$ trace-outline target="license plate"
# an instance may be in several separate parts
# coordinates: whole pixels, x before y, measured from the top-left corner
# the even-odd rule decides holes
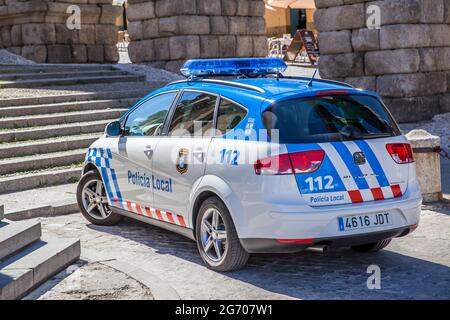
[[[381,213],[361,215],[357,215],[344,217],[338,217],[339,231],[346,231],[363,229],[376,227],[383,226],[388,226],[393,224],[391,216],[389,212],[381,212]]]

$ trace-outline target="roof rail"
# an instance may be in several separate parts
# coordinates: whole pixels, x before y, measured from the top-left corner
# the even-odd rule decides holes
[[[228,86],[230,86],[253,91],[260,93],[266,93],[264,92],[266,91],[261,88],[254,86],[242,83],[230,81],[214,79],[199,78],[195,78],[193,79],[179,80],[168,84],[167,86],[168,86],[181,83],[198,82],[207,83],[220,84]]]
[[[314,78],[313,82],[320,82],[325,83],[338,85],[343,86],[350,88],[354,88],[354,86],[350,85],[350,84],[338,81],[324,79],[320,79]],[[311,81],[311,78],[305,77],[287,76],[283,76],[282,79],[286,79],[303,80],[309,82]]]

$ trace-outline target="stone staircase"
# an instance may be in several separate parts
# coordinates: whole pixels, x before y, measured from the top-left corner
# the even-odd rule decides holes
[[[116,69],[111,66],[100,65],[86,66],[66,66],[50,65],[48,66],[6,66],[0,67],[0,88],[28,88],[49,86],[62,85],[70,85],[89,84],[123,82],[132,82],[143,81],[146,79],[143,76],[131,75],[126,72]]]
[[[16,222],[12,222],[4,219],[4,215],[3,206],[0,206],[0,300],[6,300],[19,299],[48,279],[80,258],[80,240],[71,240],[51,239],[41,238],[41,224],[34,220],[28,220]]]
[[[107,123],[117,119],[141,98],[152,91],[164,85],[164,83],[144,83],[145,77],[126,73],[108,65],[60,65],[0,66],[0,93],[9,90],[39,90],[39,95],[33,91],[31,96],[0,99],[0,199],[4,195],[15,192],[76,182],[80,177],[80,170],[85,154],[86,148],[102,134]],[[53,94],[61,88],[62,94]],[[53,92],[50,96],[47,92]]]

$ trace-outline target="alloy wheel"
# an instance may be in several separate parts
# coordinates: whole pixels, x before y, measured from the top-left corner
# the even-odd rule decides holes
[[[87,213],[94,218],[102,220],[107,218],[111,213],[106,195],[105,189],[102,180],[91,180],[85,184],[82,191],[82,195],[83,205]]]
[[[209,208],[203,216],[201,224],[201,242],[203,250],[209,259],[215,262],[220,262],[224,257],[226,253],[227,249],[227,233],[224,221],[219,211],[214,208]]]

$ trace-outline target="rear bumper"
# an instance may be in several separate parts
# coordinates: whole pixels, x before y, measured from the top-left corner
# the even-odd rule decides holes
[[[346,247],[377,242],[382,240],[405,236],[414,231],[417,227],[417,224],[405,227],[392,229],[384,231],[353,235],[336,237],[312,239],[306,239],[300,240],[296,244],[294,240],[292,243],[284,242],[275,239],[251,238],[240,239],[242,245],[247,252],[252,253],[292,253],[299,252],[314,246],[342,247]]]
[[[409,192],[400,198],[354,204],[330,206],[326,207],[312,207],[305,205],[285,202],[276,204],[267,202],[260,205],[248,206],[236,215],[242,219],[234,220],[237,227],[239,238],[244,239],[315,239],[356,236],[387,231],[393,229],[399,229],[418,224],[420,217],[422,197],[419,191],[413,193]],[[381,226],[374,228],[341,232],[338,225],[338,217],[389,212],[393,220],[392,225],[385,227]]]
[[[420,193],[407,194],[400,198],[368,203],[326,207],[322,208],[300,207],[294,211],[292,207],[275,207],[267,205],[259,211],[253,211],[247,225],[248,228],[240,229],[245,232],[238,233],[243,247],[249,252],[260,253],[271,253],[298,252],[312,246],[325,245],[333,247],[343,247],[376,242],[382,240],[406,235],[415,229],[419,223],[422,199]],[[339,217],[380,213],[389,212],[393,221],[392,225],[375,227],[365,229],[346,231],[341,231],[338,222]]]

